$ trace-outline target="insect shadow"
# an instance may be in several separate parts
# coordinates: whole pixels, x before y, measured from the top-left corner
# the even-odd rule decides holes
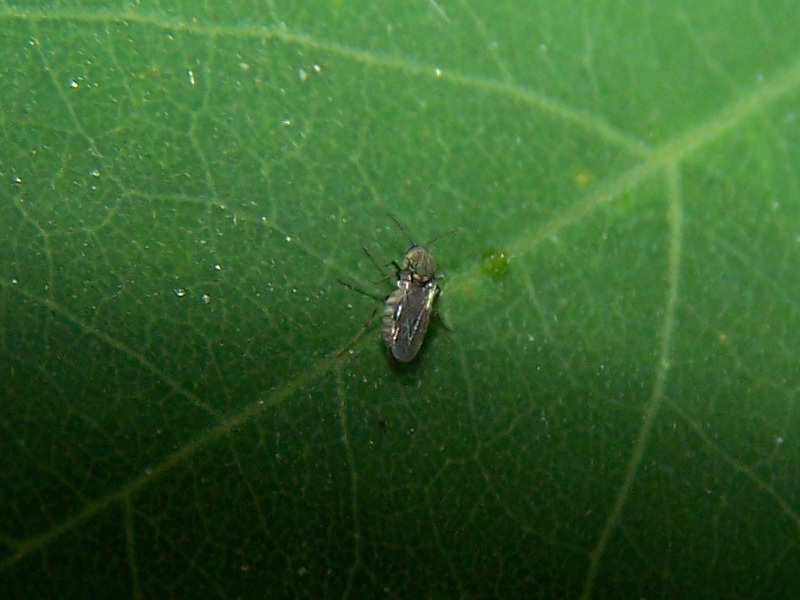
[[[340,283],[357,292],[383,302],[383,311],[381,321],[382,334],[390,362],[395,365],[409,363],[419,354],[432,317],[435,313],[435,303],[441,291],[438,283],[444,276],[437,273],[437,262],[427,247],[443,236],[439,236],[423,245],[416,244],[396,217],[388,215],[409,240],[410,244],[401,262],[393,260],[385,266],[393,265],[395,269],[396,287],[391,293],[382,298],[345,281],[339,280]],[[380,305],[375,310],[362,329],[340,354],[348,350],[369,330]],[[379,270],[384,269],[365,246],[363,250]],[[377,281],[384,281],[392,276],[388,275]],[[444,234],[452,233],[455,229]],[[444,328],[449,329],[443,322]]]

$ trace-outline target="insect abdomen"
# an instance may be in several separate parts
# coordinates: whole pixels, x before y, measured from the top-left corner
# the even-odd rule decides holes
[[[414,285],[407,281],[398,281],[398,288],[386,299],[382,322],[385,343],[394,358],[401,362],[409,362],[418,354],[425,337],[433,310],[433,306],[439,290],[436,280],[432,279],[423,286]]]

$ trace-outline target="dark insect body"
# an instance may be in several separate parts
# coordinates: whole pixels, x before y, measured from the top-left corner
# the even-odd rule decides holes
[[[440,293],[438,282],[443,276],[436,275],[437,263],[426,247],[417,244],[410,240],[411,244],[404,256],[402,264],[392,260],[392,264],[396,267],[396,289],[383,300],[384,306],[381,322],[384,342],[391,357],[402,363],[408,363],[418,355],[428,329],[436,300]],[[342,284],[360,293],[370,296],[373,295],[341,280]],[[394,216],[389,215],[402,231],[408,235],[398,220]],[[364,247],[365,252],[377,266],[381,267],[369,251]],[[367,323],[361,333],[369,328]]]
[[[401,362],[411,362],[419,352],[427,331],[434,308],[434,304],[440,292],[436,275],[436,261],[425,247],[414,245],[407,251],[402,265],[398,267],[397,288],[385,299],[382,323],[384,342],[394,358]]]

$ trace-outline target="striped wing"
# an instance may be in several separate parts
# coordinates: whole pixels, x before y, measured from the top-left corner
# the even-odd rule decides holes
[[[401,281],[398,287],[387,299],[383,317],[383,330],[385,343],[392,355],[400,362],[409,362],[418,354],[425,337],[439,290],[436,280],[431,280],[423,286],[415,285]]]

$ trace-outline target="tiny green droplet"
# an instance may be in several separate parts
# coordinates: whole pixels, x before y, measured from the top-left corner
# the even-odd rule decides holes
[[[501,281],[506,280],[510,272],[508,252],[493,249],[484,252],[481,256],[481,272],[496,281]]]

